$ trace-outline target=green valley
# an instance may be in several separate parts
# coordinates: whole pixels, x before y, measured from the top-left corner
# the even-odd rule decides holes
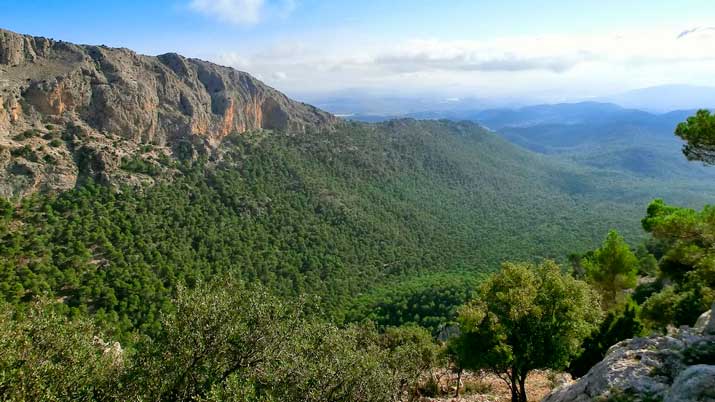
[[[108,326],[124,333],[133,329],[155,330],[160,311],[171,309],[170,300],[175,287],[229,272],[248,283],[260,281],[280,295],[293,297],[305,293],[322,297],[319,306],[340,322],[354,297],[378,286],[438,272],[458,272],[469,276],[494,271],[504,259],[533,260],[551,258],[564,261],[568,254],[592,249],[609,229],[618,229],[634,243],[644,236],[639,223],[645,203],[659,194],[677,204],[698,205],[706,201],[708,192],[665,188],[654,182],[632,180],[627,176],[578,168],[521,150],[474,124],[431,121],[400,120],[376,125],[347,123],[333,132],[314,132],[292,137],[279,132],[255,132],[229,136],[212,158],[178,164],[181,174],[152,186],[112,188],[93,183],[58,195],[39,194],[8,203],[2,223],[2,294],[14,304],[46,293],[60,298],[69,313],[91,312]]]

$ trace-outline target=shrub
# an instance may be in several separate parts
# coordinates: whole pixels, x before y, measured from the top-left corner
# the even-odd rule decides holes
[[[31,129],[23,132],[13,137],[13,140],[18,141],[22,141],[35,137],[39,135],[39,131],[35,129]]]
[[[482,395],[491,393],[493,390],[492,384],[481,379],[478,378],[467,381],[464,381],[464,394],[475,394]]]
[[[623,308],[609,313],[606,318],[597,330],[592,333],[582,344],[582,350],[579,356],[571,362],[568,370],[574,377],[580,377],[586,374],[590,368],[603,359],[608,349],[613,345],[623,340],[642,334],[644,327],[637,317],[637,305],[631,302],[626,304]]]
[[[116,399],[117,379],[124,370],[121,347],[116,346],[110,347],[101,340],[101,333],[86,319],[69,320],[56,313],[49,299],[34,303],[25,311],[14,311],[5,304],[0,306],[0,387],[0,399],[24,401],[89,400]]]
[[[25,145],[25,146],[11,150],[11,155],[15,157],[21,157],[29,161],[35,162],[39,161],[37,155],[33,149],[29,145]]]
[[[137,156],[133,156],[135,157],[129,158],[124,157],[122,160],[121,168],[126,171],[136,173],[146,174],[152,176],[158,175],[162,171],[157,166],[152,163],[145,160]]]

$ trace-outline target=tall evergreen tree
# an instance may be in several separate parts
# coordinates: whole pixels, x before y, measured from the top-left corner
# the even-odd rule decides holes
[[[637,274],[640,262],[623,238],[615,231],[610,231],[601,247],[593,252],[593,254],[585,259],[583,265],[585,269],[587,281],[598,290],[602,298],[602,306],[606,312],[625,299],[624,290],[634,288],[637,283]]]

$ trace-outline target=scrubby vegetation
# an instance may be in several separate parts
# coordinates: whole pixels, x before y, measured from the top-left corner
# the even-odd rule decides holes
[[[651,295],[643,304],[643,316],[655,326],[663,328],[668,324],[681,325],[691,325],[697,317],[715,301],[715,254],[713,254],[713,234],[715,230],[715,207],[707,206],[701,211],[670,206],[659,199],[649,205],[647,217],[642,221],[644,227],[658,243],[660,261],[657,279],[659,291]]]
[[[0,356],[0,397],[4,400],[79,400],[224,401],[386,401],[412,390],[421,371],[432,364],[435,349],[428,333],[418,327],[391,330],[380,335],[370,326],[351,326],[339,328],[314,316],[306,316],[298,304],[284,302],[260,289],[250,289],[228,278],[211,284],[199,284],[194,290],[178,289],[174,312],[161,317],[161,329],[152,338],[138,337],[132,350],[127,350],[106,338],[84,316],[69,320],[55,312],[49,301],[33,303],[21,313],[4,304],[0,316],[0,340],[3,344]]]

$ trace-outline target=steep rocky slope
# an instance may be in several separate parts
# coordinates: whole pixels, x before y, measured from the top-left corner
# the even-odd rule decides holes
[[[181,157],[209,150],[231,133],[260,129],[277,130],[293,133],[330,128],[339,121],[335,117],[312,106],[293,101],[244,72],[171,53],[155,57],[136,54],[130,50],[75,44],[0,30],[0,182],[0,194],[8,197],[44,189],[65,189],[73,187],[85,172],[105,180],[114,176],[122,158],[131,158],[138,147],[150,145],[157,148],[153,156],[157,161],[162,153]]]
[[[703,314],[693,328],[680,328],[667,335],[654,336],[627,340],[614,345],[608,352],[604,360],[597,364],[583,377],[574,383],[556,390],[542,402],[630,401],[703,402],[715,402],[715,317],[710,310]]]

